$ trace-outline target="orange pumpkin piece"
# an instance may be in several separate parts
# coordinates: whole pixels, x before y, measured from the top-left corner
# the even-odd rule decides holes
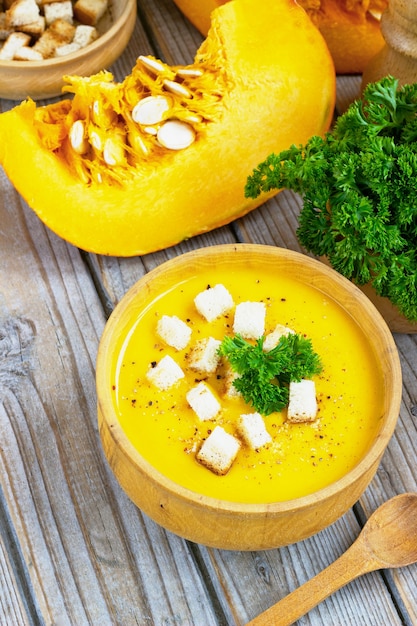
[[[298,4],[305,9],[313,22],[319,29],[324,37],[331,53],[337,74],[362,73],[367,64],[381,49],[385,43],[380,28],[380,15],[388,7],[388,0],[298,0]],[[210,14],[217,7],[223,4],[228,0],[174,0],[176,4],[198,30],[204,34],[208,31],[210,24]]]
[[[388,0],[298,0],[300,5],[305,9],[324,37],[334,60],[337,74],[345,74],[362,73],[372,58],[381,50],[385,43],[380,27],[380,17],[382,13],[388,7]]]
[[[333,64],[323,38],[300,7],[292,0],[265,0],[254,10],[254,0],[234,0],[214,11],[209,34],[197,52],[192,65],[172,67],[153,57],[140,56],[132,73],[118,84],[108,71],[91,77],[66,77],[66,91],[73,93],[73,98],[42,107],[29,100],[0,116],[0,161],[13,184],[46,225],[62,237],[80,248],[102,254],[129,256],[153,252],[232,221],[258,206],[277,191],[251,201],[243,196],[248,173],[270,153],[306,141],[310,136],[323,133],[330,127],[335,99],[335,76]]]

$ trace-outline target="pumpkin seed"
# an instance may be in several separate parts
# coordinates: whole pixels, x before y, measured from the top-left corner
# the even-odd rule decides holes
[[[89,149],[89,144],[85,136],[85,126],[83,120],[76,120],[72,125],[69,132],[69,137],[71,145],[74,150],[77,154],[82,155],[86,153]]]
[[[160,144],[167,149],[176,150],[184,149],[190,146],[195,140],[195,133],[193,128],[187,123],[175,120],[169,120],[160,127],[157,134],[157,138]]]
[[[102,139],[97,131],[93,129],[89,129],[89,138],[90,142],[94,149],[100,152],[102,151],[103,147],[103,143]]]
[[[368,13],[372,15],[377,21],[380,21],[382,16],[382,11],[378,11],[377,9],[372,9],[368,8]]]
[[[157,128],[156,128],[153,126],[147,126],[143,128],[143,131],[150,135],[156,136],[157,134]]]
[[[190,124],[198,124],[202,122],[203,121],[203,117],[197,114],[195,114],[190,112],[186,112],[183,114],[181,114],[181,120]]]
[[[105,108],[100,100],[94,100],[92,107],[92,118],[94,123],[99,126],[106,128],[110,128],[115,121],[117,117],[115,111],[109,108]]]
[[[163,119],[165,113],[170,109],[170,103],[166,97],[162,96],[148,96],[139,101],[135,106],[132,112],[132,119],[137,123],[148,126],[160,123]]]
[[[123,164],[125,156],[124,147],[121,142],[111,137],[106,139],[103,150],[103,158],[106,164],[112,166],[119,165]]]
[[[195,78],[199,77],[203,75],[203,71],[195,68],[178,68],[176,72],[177,75],[182,78]]]
[[[134,152],[138,153],[141,152],[144,156],[148,156],[150,151],[147,145],[137,133],[129,132],[127,137],[129,145],[133,148]]]
[[[166,71],[166,68],[162,63],[155,59],[146,56],[140,55],[138,58],[145,67],[153,72],[158,74],[163,72]]]
[[[163,82],[164,87],[173,94],[181,96],[181,97],[190,98],[192,97],[192,93],[185,87],[177,82],[166,79]]]

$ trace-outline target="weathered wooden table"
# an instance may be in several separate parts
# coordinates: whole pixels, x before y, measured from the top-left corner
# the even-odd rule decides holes
[[[385,500],[398,493],[417,490],[417,336],[399,335],[395,337],[401,356],[404,382],[402,403],[398,426],[375,478],[358,504],[328,529],[296,545],[272,551],[243,553],[214,550],[190,543],[166,532],[140,513],[120,489],[103,458],[96,421],[95,364],[98,344],[108,314],[130,286],[151,268],[176,255],[200,246],[239,241],[275,245],[300,250],[295,234],[300,198],[286,191],[236,223],[158,253],[131,259],[93,256],[82,252],[52,234],[24,203],[1,170],[0,181],[0,625],[119,626],[142,625],[205,626],[244,624],[336,559],[355,540],[366,517]],[[347,585],[298,622],[319,626],[376,626],[417,625],[417,565],[400,570],[376,572]],[[169,0],[139,0],[139,16],[130,46],[112,69],[117,80],[129,73],[138,54],[152,54],[171,63],[190,63],[202,38]],[[359,93],[360,77],[338,77],[338,111],[343,110]],[[0,107],[3,112],[16,103],[2,100]]]

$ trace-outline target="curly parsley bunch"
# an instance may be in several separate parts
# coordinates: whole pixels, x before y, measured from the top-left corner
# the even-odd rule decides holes
[[[239,333],[233,337],[227,336],[223,339],[218,351],[219,355],[227,358],[233,370],[239,375],[233,383],[235,387],[242,395],[246,403],[254,407],[256,411],[266,416],[276,411],[281,411],[289,402],[289,382],[294,381],[299,381],[304,378],[309,378],[320,373],[323,368],[319,355],[313,350],[311,340],[299,334],[292,333],[281,337],[277,345],[269,351],[265,352],[263,348],[265,336],[260,337],[254,345],[244,339]]]
[[[361,99],[354,102],[324,137],[313,136],[305,146],[293,146],[277,155],[272,154],[253,171],[246,184],[245,195],[254,199],[263,191],[287,188],[303,195],[303,207],[300,214],[297,235],[301,244],[313,254],[326,256],[335,270],[358,284],[371,283],[378,294],[388,298],[410,320],[417,321],[417,84],[398,87],[398,81],[390,76],[367,86]]]

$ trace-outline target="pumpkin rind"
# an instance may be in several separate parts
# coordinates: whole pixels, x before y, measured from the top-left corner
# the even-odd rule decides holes
[[[120,167],[104,167],[89,158],[84,161],[69,150],[68,123],[87,115],[95,101],[104,102],[110,120],[115,110],[119,127],[125,110],[133,107],[133,102],[125,103],[136,94],[143,81],[143,64],[138,60],[137,68],[120,84],[115,84],[108,72],[86,79],[74,77],[68,79],[68,90],[74,91],[74,99],[38,108],[30,99],[0,116],[0,162],[12,183],[44,223],[60,236],[82,249],[102,254],[128,256],[143,254],[165,248],[192,236],[225,224],[259,206],[269,195],[250,200],[244,198],[244,187],[248,173],[269,153],[296,144],[304,143],[311,135],[324,133],[330,125],[335,101],[335,78],[333,64],[323,39],[304,13],[293,0],[265,0],[255,12],[253,0],[233,0],[214,12],[210,32],[197,53],[192,68],[201,68],[213,88],[210,101],[208,94],[202,93],[201,109],[204,119],[201,124],[197,123],[196,141],[188,148],[178,151],[152,148],[149,156],[138,159],[130,150]],[[151,75],[148,82],[157,83]],[[276,22],[272,33],[270,24]]]

